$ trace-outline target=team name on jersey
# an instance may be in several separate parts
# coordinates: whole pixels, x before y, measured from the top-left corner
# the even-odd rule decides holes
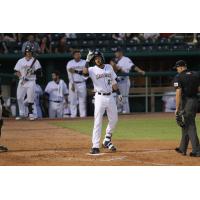
[[[101,78],[111,78],[111,74],[109,73],[105,73],[101,74],[97,74],[96,77],[97,80]]]

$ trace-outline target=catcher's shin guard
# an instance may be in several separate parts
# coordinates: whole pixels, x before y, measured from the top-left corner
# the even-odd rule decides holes
[[[1,136],[1,131],[3,124],[3,119],[0,119],[0,138]]]

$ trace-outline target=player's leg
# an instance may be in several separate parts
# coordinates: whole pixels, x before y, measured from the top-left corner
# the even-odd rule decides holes
[[[78,84],[77,87],[77,92],[79,104],[79,109],[80,117],[86,117],[86,99],[87,93],[86,84],[84,83],[80,84]]]
[[[0,138],[1,136],[1,130],[3,125],[2,112],[2,106],[0,102]]]
[[[75,91],[72,91],[71,86],[71,84],[69,84],[69,96],[70,106],[71,116],[72,118],[77,117],[77,94],[76,83],[75,86]]]
[[[117,108],[119,113],[122,113],[123,109],[124,99],[124,94],[125,96],[124,91],[124,86],[122,81],[121,80],[118,84],[118,87],[120,92],[123,97],[123,101],[121,102],[119,102],[116,96]]]
[[[110,101],[106,109],[107,114],[109,122],[108,123],[106,130],[106,134],[104,139],[103,144],[104,147],[109,149],[113,151],[116,151],[116,149],[114,145],[113,145],[111,141],[112,137],[112,134],[114,130],[118,120],[118,117],[117,106],[116,106],[114,97],[110,97]]]
[[[56,111],[57,115],[56,113],[57,117],[58,118],[63,118],[64,110],[64,103],[62,102],[58,103],[57,104],[57,113]]]
[[[129,79],[125,81],[123,85],[124,95],[121,96],[125,96],[123,98],[124,103],[123,101],[123,113],[130,113],[129,100],[129,96],[130,84],[130,80]]]
[[[57,103],[53,102],[50,101],[49,104],[49,118],[52,118],[50,119],[55,118],[56,118],[57,108]]]
[[[34,111],[34,106],[35,90],[35,84],[34,82],[28,85],[30,86],[27,86],[27,97],[28,111],[28,115],[30,120],[34,120],[35,118],[33,111]]]
[[[2,106],[0,103],[0,139],[1,137],[2,132],[1,134],[2,131],[3,122],[2,115]],[[0,152],[4,152],[8,151],[7,147],[0,145]]]
[[[184,114],[185,122],[185,127],[188,135],[191,142],[192,148],[192,153],[196,154],[197,152],[199,157],[200,156],[200,152],[199,139],[197,134],[196,123],[195,125],[195,120],[197,109],[198,103],[198,99],[194,99],[190,98],[192,99],[187,99],[187,101],[185,107],[185,116]]]
[[[25,111],[24,100],[26,93],[26,88],[24,88],[19,82],[17,89],[17,99],[19,111],[19,117],[16,117],[17,120],[25,117]]]
[[[94,120],[94,124],[92,136],[92,148],[91,152],[92,154],[99,153],[100,142],[102,127],[102,121],[103,115],[105,111],[105,107],[104,96],[96,94],[95,97],[95,103]]]

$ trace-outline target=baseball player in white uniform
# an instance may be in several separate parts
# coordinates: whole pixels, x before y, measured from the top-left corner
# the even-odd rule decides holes
[[[75,59],[70,60],[67,64],[66,69],[68,73],[69,83],[69,97],[70,105],[71,117],[77,117],[77,102],[79,106],[79,111],[80,117],[86,117],[86,98],[87,94],[86,83],[86,79],[83,75],[82,73],[84,66],[85,68],[86,61],[82,59],[81,58],[81,54],[79,50],[75,50],[73,53],[73,58]]]
[[[143,74],[141,75],[145,75],[145,71],[144,71],[134,64],[130,58],[124,56],[121,48],[117,48],[116,52],[115,53],[115,63],[113,63],[113,67],[116,73],[118,72],[127,73],[128,73],[133,69],[137,72]],[[129,100],[130,81],[129,76],[119,76],[118,79],[118,86],[123,98],[123,102],[118,105],[118,108],[121,107],[120,109],[122,112],[123,113],[130,113]]]
[[[3,125],[2,112],[2,107],[4,103],[3,96],[2,98],[1,91],[1,84],[0,86],[0,139],[1,137],[1,130]],[[2,145],[0,145],[0,152],[4,152],[8,151],[7,147],[6,147]]]
[[[14,69],[16,73],[16,74],[19,78],[19,81],[17,91],[17,98],[19,110],[19,115],[20,116],[15,119],[20,119],[25,117],[25,108],[24,104],[25,96],[26,96],[28,107],[28,115],[30,120],[34,120],[35,118],[34,114],[33,113],[33,109],[35,93],[35,86],[36,76],[41,76],[41,66],[39,62],[36,58],[33,57],[33,47],[28,45],[25,49],[25,55],[23,58],[19,59]]]
[[[64,105],[68,103],[68,89],[66,83],[61,79],[60,78],[60,74],[58,71],[54,71],[52,74],[52,81],[50,81],[47,85],[45,89],[45,94],[48,99],[49,105],[49,117],[52,118],[63,118]]]
[[[86,66],[83,70],[84,75],[88,75],[92,80],[94,86],[95,94],[95,102],[94,121],[94,125],[92,138],[92,142],[93,146],[90,152],[92,154],[99,154],[100,152],[99,148],[101,135],[102,126],[102,122],[103,116],[106,110],[109,121],[106,130],[106,134],[102,146],[114,152],[116,151],[116,147],[111,143],[112,134],[118,120],[118,115],[116,103],[112,93],[113,90],[116,90],[119,96],[118,96],[122,101],[122,97],[119,92],[117,85],[116,79],[117,77],[111,65],[107,64],[104,64],[105,61],[102,53],[98,51],[92,52],[90,50],[86,60]],[[94,61],[95,65],[94,67],[89,67],[90,61]]]

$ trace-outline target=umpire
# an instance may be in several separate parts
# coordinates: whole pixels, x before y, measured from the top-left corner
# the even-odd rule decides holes
[[[200,150],[199,139],[197,133],[195,121],[196,113],[197,113],[198,101],[198,89],[200,81],[200,76],[198,72],[188,70],[186,62],[182,60],[180,60],[175,63],[174,69],[176,69],[178,73],[175,78],[174,81],[174,86],[176,90],[176,110],[175,112],[176,118],[178,125],[180,125],[182,129],[182,136],[179,148],[175,148],[176,152],[186,155],[187,150],[189,142],[190,141],[191,141],[192,149],[192,153],[191,151],[190,156],[195,157],[200,157]]]

